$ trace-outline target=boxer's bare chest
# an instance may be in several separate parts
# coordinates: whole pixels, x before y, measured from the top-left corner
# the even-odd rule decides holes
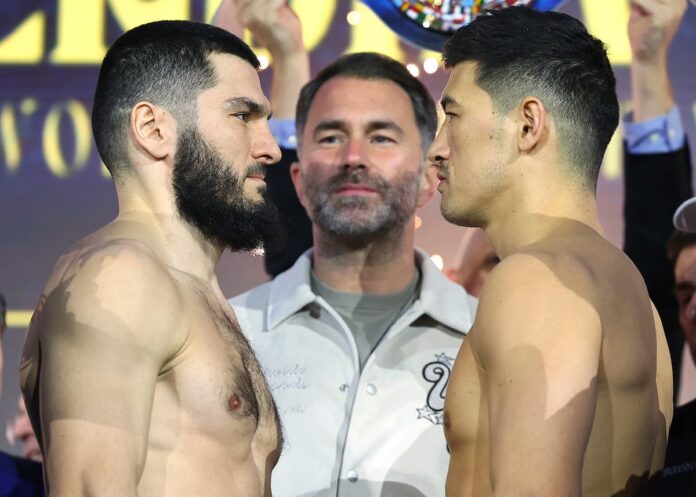
[[[447,479],[446,493],[448,497],[488,496],[491,492],[488,475],[489,442],[488,406],[485,379],[471,349],[468,337],[465,339],[456,359],[448,386],[444,412],[444,431],[451,457],[450,468]]]
[[[186,338],[179,353],[160,372],[160,388],[156,395],[153,413],[153,424],[157,415],[175,403],[181,415],[178,422],[192,431],[209,437],[231,447],[241,445],[264,454],[278,451],[282,443],[277,412],[263,373],[250,345],[239,326],[231,308],[217,293],[196,282],[186,281],[182,288],[186,297],[182,324]]]

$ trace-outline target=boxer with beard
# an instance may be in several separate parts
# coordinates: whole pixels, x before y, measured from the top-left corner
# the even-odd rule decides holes
[[[279,160],[279,150],[268,129],[269,103],[260,89],[257,58],[243,42],[221,29],[183,21],[163,21],[139,26],[120,37],[108,52],[101,67],[92,116],[95,142],[115,182],[120,212],[114,221],[85,238],[60,258],[39,301],[25,344],[20,375],[25,402],[44,455],[47,494],[58,496],[270,496],[270,474],[282,446],[278,415],[259,365],[219,287],[214,269],[224,248],[247,250],[270,243],[270,236],[277,231],[274,212],[265,199],[264,167]]]

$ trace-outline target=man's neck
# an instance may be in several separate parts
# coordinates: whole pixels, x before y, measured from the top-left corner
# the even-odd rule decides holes
[[[373,238],[369,242],[361,243],[339,239],[329,234],[314,229],[313,268],[317,276],[322,283],[336,290],[354,293],[387,294],[396,293],[407,287],[415,275],[414,233],[411,222],[408,227]]]
[[[583,225],[603,235],[603,229],[599,220],[595,198],[592,193],[570,191],[566,189],[563,196],[555,196],[531,195],[515,199],[511,202],[499,201],[485,229],[487,235],[496,253],[502,259],[555,233],[573,226]],[[552,187],[545,191],[555,191]]]
[[[212,243],[196,228],[179,215],[175,205],[167,202],[153,202],[141,197],[119,194],[119,214],[112,226],[143,240],[152,248],[166,265],[180,272],[189,274],[207,282],[216,283],[215,270],[224,248],[221,244]]]

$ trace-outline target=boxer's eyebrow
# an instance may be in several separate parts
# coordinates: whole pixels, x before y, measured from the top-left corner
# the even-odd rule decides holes
[[[441,103],[442,108],[446,111],[448,106],[457,105],[458,105],[458,102],[452,97],[448,95],[447,95],[442,98]]]
[[[264,104],[247,97],[233,97],[225,100],[225,104],[241,111],[245,111],[258,116],[265,116],[270,119],[272,112],[268,106]]]

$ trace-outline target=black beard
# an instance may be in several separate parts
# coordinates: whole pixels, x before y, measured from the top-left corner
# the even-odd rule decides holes
[[[234,251],[248,251],[265,247],[275,247],[282,239],[282,232],[276,208],[264,195],[261,201],[253,201],[245,198],[243,187],[244,178],[251,174],[257,174],[265,169],[260,163],[249,164],[242,179],[219,153],[207,145],[196,129],[185,129],[179,135],[173,175],[173,185],[178,211],[181,217],[197,228],[207,239],[214,243],[223,245]]]
[[[407,174],[390,184],[377,174],[370,174],[364,169],[345,169],[321,184],[311,173],[305,175],[304,184],[304,192],[310,204],[313,220],[321,230],[344,240],[358,243],[386,235],[395,230],[402,230],[416,209],[419,183],[417,175]],[[359,196],[337,197],[332,195],[343,186],[352,183],[364,185],[376,190],[382,201],[375,206],[374,199]]]

